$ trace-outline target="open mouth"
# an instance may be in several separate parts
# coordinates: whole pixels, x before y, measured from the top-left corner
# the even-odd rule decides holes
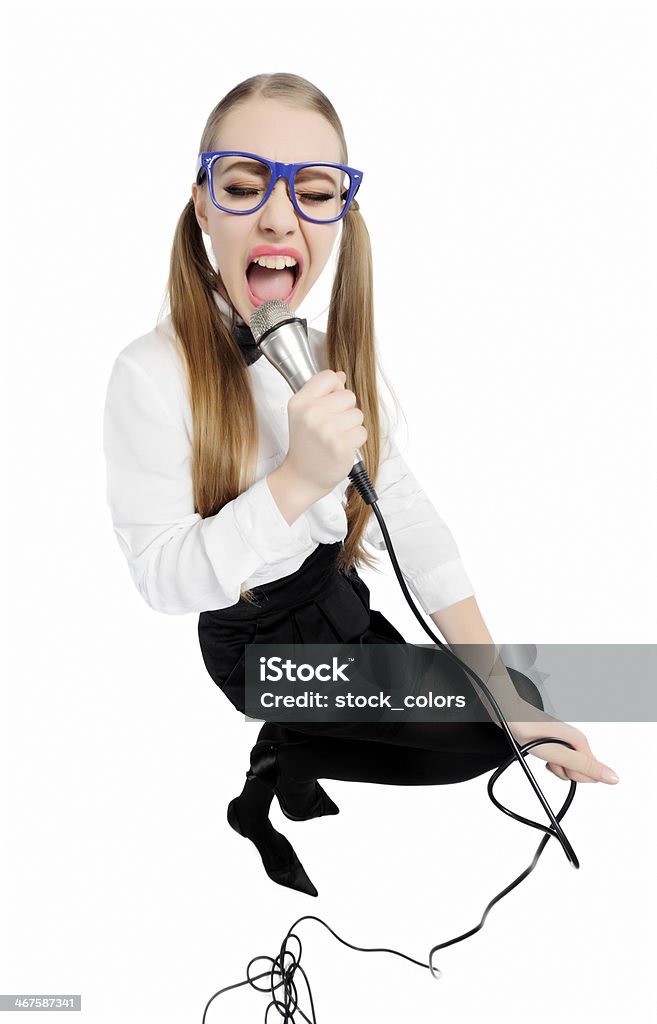
[[[263,266],[252,260],[246,270],[246,279],[249,298],[252,304],[257,307],[267,301],[278,299],[289,303],[295,292],[303,269],[298,262],[291,266],[285,266],[281,268]]]

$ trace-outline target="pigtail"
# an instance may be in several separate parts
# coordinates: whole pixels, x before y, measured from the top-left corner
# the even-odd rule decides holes
[[[359,408],[363,411],[368,437],[366,442],[360,449],[366,469],[375,487],[381,451],[381,430],[377,384],[377,358],[375,345],[372,258],[370,236],[356,200],[353,200],[344,222],[331,298],[327,329],[327,362],[332,369],[345,369],[347,376],[345,385],[357,395]],[[352,483],[346,490],[348,531],[339,563],[344,572],[359,564],[376,569],[376,560],[363,548],[362,539],[371,511]]]
[[[176,342],[184,363],[193,424],[193,448],[192,473],[195,510],[204,518],[215,514],[255,481],[258,445],[257,417],[251,388],[241,352],[221,314],[214,293],[225,294],[222,280],[210,262],[196,216],[193,199],[189,199],[177,223],[171,254],[168,290],[170,299],[172,325]],[[252,601],[251,591],[241,590],[240,596]]]

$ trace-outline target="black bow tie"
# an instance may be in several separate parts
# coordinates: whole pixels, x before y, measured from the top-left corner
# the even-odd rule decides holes
[[[232,329],[232,335],[241,348],[244,359],[247,366],[258,360],[263,354],[255,340],[251,331],[250,326],[246,323],[235,323]],[[307,335],[308,332],[307,320],[300,318]]]

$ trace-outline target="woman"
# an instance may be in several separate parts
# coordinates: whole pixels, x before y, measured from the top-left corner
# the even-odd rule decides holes
[[[238,84],[211,112],[201,139],[196,181],[176,229],[169,275],[170,316],[118,355],[109,384],[104,418],[109,500],[116,534],[138,588],[151,607],[170,614],[199,612],[199,640],[208,673],[239,710],[244,710],[244,651],[250,643],[405,643],[395,627],[369,605],[369,591],[355,565],[376,566],[361,542],[385,549],[377,521],[348,480],[356,448],[361,452],[406,580],[450,645],[493,645],[451,533],[417,483],[392,440],[379,401],[369,238],[356,198],[361,174],[350,166],[341,122],[325,95],[305,79],[289,74],[262,74]],[[243,789],[227,808],[230,826],[255,844],[269,877],[280,884],[318,895],[287,839],[272,827],[268,815],[274,792],[288,818],[302,820],[339,811],[316,780],[326,778],[403,785],[443,784],[469,779],[497,767],[511,753],[504,732],[496,720],[455,724],[434,722],[263,724]],[[268,299],[281,298],[295,311],[325,267],[341,230],[326,336],[311,329],[308,337],[321,370],[295,394],[257,347],[248,326],[253,309]],[[520,744],[546,734],[567,740],[575,749],[549,743],[533,750],[559,778],[587,782],[616,780],[593,756],[583,733],[544,714],[537,689],[522,674],[513,672],[513,686],[498,658],[495,677],[514,736]],[[461,672],[443,654],[445,675]],[[288,164],[303,163],[287,181]],[[216,269],[207,253],[204,236],[210,241]]]

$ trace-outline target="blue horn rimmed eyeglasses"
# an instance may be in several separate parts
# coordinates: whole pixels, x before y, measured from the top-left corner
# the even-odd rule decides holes
[[[200,153],[196,166],[195,179],[197,184],[202,184],[203,174],[207,176],[211,200],[218,209],[233,214],[251,214],[261,208],[270,196],[279,178],[286,180],[290,197],[296,211],[303,219],[316,223],[331,223],[341,220],[347,212],[362,182],[363,172],[343,164],[325,162],[279,163],[256,154],[240,151],[212,151]]]

